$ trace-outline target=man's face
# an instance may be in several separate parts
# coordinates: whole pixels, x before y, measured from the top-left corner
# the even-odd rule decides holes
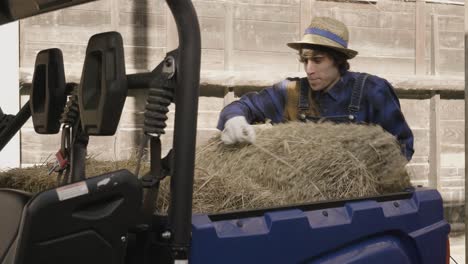
[[[332,58],[326,53],[310,49],[302,49],[300,56],[301,62],[304,62],[304,67],[310,87],[315,91],[320,91],[328,88],[337,81],[340,77],[339,69],[335,64]]]

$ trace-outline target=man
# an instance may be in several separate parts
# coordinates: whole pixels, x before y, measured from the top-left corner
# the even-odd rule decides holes
[[[273,124],[291,120],[328,120],[336,122],[350,122],[378,124],[397,138],[401,145],[403,153],[409,161],[414,153],[413,146],[413,135],[401,111],[399,101],[391,85],[385,79],[362,73],[350,72],[348,60],[353,58],[357,55],[356,51],[347,48],[348,42],[348,29],[344,24],[334,19],[325,17],[317,17],[312,20],[301,41],[288,43],[288,46],[299,51],[300,61],[304,64],[304,68],[307,78],[289,78],[257,93],[249,93],[224,108],[220,115],[218,129],[222,130],[221,138],[225,144],[231,144],[239,142],[255,143],[255,131],[250,124],[264,121],[268,118]]]

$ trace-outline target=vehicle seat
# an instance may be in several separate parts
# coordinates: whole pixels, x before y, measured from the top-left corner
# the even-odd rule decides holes
[[[1,214],[0,227],[0,260],[3,260],[7,252],[14,242],[17,235],[24,207],[31,198],[32,194],[18,190],[0,188],[0,210]]]
[[[0,191],[0,208],[3,216],[0,220],[0,264],[79,264],[124,263],[125,252],[128,230],[135,225],[140,210],[142,198],[142,189],[136,176],[126,170],[121,170],[90,178],[83,181],[44,191],[32,197],[27,194],[12,190],[4,189]]]

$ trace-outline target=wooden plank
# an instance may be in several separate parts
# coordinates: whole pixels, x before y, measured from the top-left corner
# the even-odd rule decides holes
[[[464,168],[465,162],[464,152],[460,153],[442,153],[440,157],[440,163],[442,167],[449,167]]]
[[[276,78],[282,74],[272,74],[272,72],[278,73],[280,72],[284,73],[297,72],[298,66],[297,52],[291,49],[288,53],[276,52],[250,51],[240,51],[236,50],[234,51],[233,62],[235,70],[243,74],[247,71],[252,71],[258,76],[262,76],[263,72],[267,72],[268,78],[264,78],[266,86],[281,80]],[[303,70],[297,73],[303,75]],[[234,80],[232,84],[238,84]],[[263,70],[260,73],[259,69]],[[286,46],[284,42],[282,43]]]
[[[425,157],[427,161],[430,151],[430,134],[429,129],[422,129],[414,128],[416,129],[412,129],[412,130],[414,137],[414,149],[415,151],[414,156]]]
[[[433,14],[432,17],[432,26],[431,43],[432,41],[431,50],[431,71],[432,75],[438,75],[439,73],[440,58],[440,54],[439,49],[440,49],[439,34],[439,18],[437,14]]]
[[[459,75],[464,72],[464,53],[463,49],[440,49],[440,59],[439,70],[441,75],[446,74],[457,74]]]
[[[196,10],[197,16],[199,17],[224,18],[225,16],[225,4],[229,1],[218,1],[214,2],[209,0],[208,1],[204,1],[196,0],[198,1],[193,1],[193,4]]]
[[[457,5],[449,4],[434,4],[433,7],[435,12],[441,15],[454,16],[464,17],[464,10],[461,6]],[[465,7],[466,9],[466,4]]]
[[[235,19],[234,33],[236,37],[234,40],[234,47],[236,50],[251,51],[265,51],[283,53],[290,52],[293,50],[285,44],[297,38],[300,30],[298,23],[275,22],[248,20],[239,20]]]
[[[126,46],[151,47],[156,47],[165,48],[166,44],[166,29],[157,27],[146,27],[126,25],[120,25],[118,30],[121,34],[123,38],[124,44]]]
[[[464,100],[441,100],[440,110],[440,116],[441,120],[457,120],[463,122],[464,122],[465,107],[465,103]]]
[[[90,137],[88,147],[87,153],[89,157],[92,157],[98,160],[116,160],[120,159],[120,155],[125,153],[120,152],[118,147],[120,143],[118,136],[119,132],[116,132],[116,135],[108,136]]]
[[[226,88],[225,88],[224,105],[225,106],[226,106],[236,100],[234,91],[232,89]]]
[[[462,51],[464,50],[464,33],[462,32],[445,31],[441,31],[439,26],[439,48],[442,49],[456,49]]]
[[[33,129],[24,129],[24,127],[21,131],[21,164],[39,164],[51,159],[60,147],[60,134],[50,135],[37,135]]]
[[[442,144],[449,145],[464,145],[464,120],[457,120],[453,121],[443,120],[445,121],[440,121],[440,126],[441,128],[439,132],[440,132],[441,138],[440,140]]]
[[[415,73],[418,75],[423,75],[426,73],[425,66],[425,46],[426,16],[425,12],[426,6],[425,0],[416,0],[416,10],[415,14],[416,24],[415,31],[416,29],[415,52]]]
[[[315,0],[301,0],[300,7],[300,32],[299,36],[301,39],[304,31],[310,24],[313,14],[312,15],[313,10],[312,6],[315,4]]]
[[[411,164],[407,165],[407,169],[409,173],[411,181],[424,181],[427,179],[428,175],[428,165],[423,163],[421,164]]]
[[[259,4],[253,0],[252,3],[246,4],[237,4],[235,7],[235,19],[253,20],[262,21],[290,22],[298,23],[300,19],[297,14],[304,11],[299,11],[299,5],[269,5],[271,4],[263,5]],[[311,0],[301,0],[301,6],[303,1],[309,2]]]
[[[114,31],[118,31],[120,22],[119,10],[120,4],[118,1],[110,1],[109,5],[110,5],[111,12],[110,17],[112,28]]]
[[[440,189],[440,147],[441,149],[440,142],[440,94],[433,93],[430,104],[430,135],[429,168],[429,186],[433,188]]]
[[[405,75],[413,72],[414,68],[414,59],[410,58],[381,57],[360,55],[351,60],[350,63],[352,71],[365,72],[370,72],[377,75],[386,74],[391,73],[397,75]],[[355,47],[359,47],[359,45],[354,45]]]
[[[464,33],[464,20],[463,16],[458,16],[450,15],[446,16],[439,14],[441,13],[436,13],[439,15],[439,25],[440,31],[445,31],[460,32]]]
[[[143,110],[138,112],[123,112],[119,124],[120,128],[130,129],[139,128],[143,128],[144,118],[144,114]],[[198,116],[197,129],[212,129],[216,128],[217,123],[219,114],[219,111],[198,111]],[[174,124],[175,114],[174,112],[170,112],[166,114],[168,118],[166,121],[166,129],[170,129],[174,128]]]
[[[464,144],[445,144],[443,141],[441,144],[441,150],[442,156],[444,153],[448,153],[455,154],[460,153],[464,154],[465,148]],[[463,169],[464,169],[463,166],[458,168]],[[443,172],[441,175],[446,176]],[[445,125],[443,124],[443,122],[441,126]],[[443,167],[442,165],[441,167]]]
[[[312,15],[313,10],[312,7],[315,0],[301,0],[300,5],[300,27],[299,32],[298,39],[302,39],[305,30],[310,24],[313,14]],[[302,71],[303,67],[301,63],[298,63],[298,71]]]
[[[232,61],[234,46],[234,34],[233,36],[234,28],[233,30],[234,24],[234,14],[233,7],[234,9],[232,2],[226,2],[225,5],[225,20],[224,27],[225,25],[224,32],[224,70],[228,71],[232,71],[233,69],[233,61]]]
[[[165,28],[166,24],[166,18],[163,14],[145,13],[130,13],[122,12],[117,14],[120,20],[118,25],[123,26],[123,25],[127,26],[138,27],[145,27],[149,32],[155,28]]]
[[[115,155],[116,159],[126,159],[130,158],[132,154],[136,153],[140,140],[143,131],[137,130],[120,130],[116,136]],[[173,143],[173,129],[166,129],[165,133],[161,137],[162,148],[161,151],[162,156],[165,156],[172,147]],[[196,146],[200,146],[207,143],[209,139],[215,136],[220,131],[213,129],[208,130],[199,130],[197,134],[196,142]],[[112,158],[112,149],[104,153],[101,148],[101,155],[105,155],[103,159],[105,159],[109,157]],[[99,155],[97,158],[102,158]],[[111,145],[109,149],[113,146]]]
[[[155,27],[151,28],[147,27],[125,26],[119,26],[119,31],[123,38],[124,44],[126,46],[149,47],[155,47],[166,48],[166,28],[159,28]]]
[[[414,55],[415,43],[414,38],[415,36],[414,29],[375,28],[369,27],[357,27],[349,26],[350,44],[360,52],[358,57],[365,56],[371,56],[377,59],[380,57],[387,58],[394,58],[409,59],[413,60],[414,65]],[[407,74],[412,73],[412,72],[407,72]]]
[[[223,100],[222,98],[210,97],[206,97],[200,96],[199,99],[199,105],[198,110],[201,111],[220,111],[223,107]]]
[[[177,26],[175,22],[174,18],[169,8],[170,7],[166,7],[166,47],[167,47],[166,51],[168,52],[174,49],[177,49],[179,44],[178,41],[178,35]]]
[[[147,13],[164,14],[165,1],[163,0],[150,1],[150,0],[129,1],[127,0],[121,0],[117,1],[119,2],[120,11],[125,12]],[[116,0],[111,0],[114,1]]]
[[[400,99],[400,103],[402,111],[409,126],[413,129],[417,128],[422,129],[429,129],[429,123],[430,116],[429,112],[430,104],[430,99],[423,100],[405,99]]]
[[[103,11],[107,11],[109,10],[108,6],[108,2],[114,0],[98,0],[100,1],[96,1],[78,5],[72,6],[67,8],[67,9],[80,10],[94,11],[97,10]],[[56,11],[54,12],[60,12],[64,10],[63,8],[62,10]],[[134,1],[130,1],[128,2],[132,2]]]
[[[260,5],[267,5],[271,6],[275,5],[290,6],[298,5],[300,0],[256,0],[255,3],[255,4]],[[254,1],[250,0],[237,0],[236,2],[240,4],[250,4]]]
[[[202,29],[201,35],[202,43],[202,48],[207,49],[218,49],[220,50],[224,48],[225,42],[225,38],[224,34],[225,28],[224,22],[226,21],[222,18],[209,18],[199,17],[200,28]]]
[[[220,71],[224,70],[224,65],[225,55],[224,50],[208,49],[202,49],[201,63],[201,67],[204,71],[209,70],[220,70]]]
[[[131,69],[144,70],[145,71],[154,67],[165,57],[164,48],[139,47],[125,47],[125,55],[126,67],[127,71]]]
[[[65,9],[58,11],[43,14],[25,19],[23,23],[29,27],[33,27],[37,29],[38,26],[49,27],[55,25],[71,26],[85,28],[90,28],[102,26],[102,25],[111,23],[111,18],[112,12],[108,11],[109,7],[107,7],[106,10],[87,10]]]
[[[61,26],[56,25],[48,26],[41,26],[40,28],[29,26],[23,26],[21,30],[22,36],[21,42],[23,46],[36,43],[44,43],[50,47],[58,47],[61,45],[66,43],[71,44],[78,44],[87,45],[89,38],[94,34],[98,32],[102,32],[112,30],[110,24],[104,24],[106,25],[97,26],[92,28],[68,26]],[[68,54],[64,54],[64,59],[70,55]],[[66,38],[64,38],[64,32],[66,32]]]
[[[64,60],[66,75],[68,81],[68,76],[67,72],[72,69],[70,67],[75,67],[81,71],[82,65],[84,58],[86,47],[86,45],[78,44],[58,44],[54,47],[60,48],[64,56]],[[24,46],[23,50],[20,50],[20,59],[21,67],[33,67],[35,62],[35,58],[37,54],[41,50],[46,49],[51,47],[51,43],[29,43]]]

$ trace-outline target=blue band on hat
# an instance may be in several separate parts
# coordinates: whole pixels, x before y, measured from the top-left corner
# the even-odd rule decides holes
[[[321,36],[332,40],[338,43],[344,47],[347,48],[347,42],[339,36],[331,32],[317,28],[307,28],[304,34],[313,34]]]

